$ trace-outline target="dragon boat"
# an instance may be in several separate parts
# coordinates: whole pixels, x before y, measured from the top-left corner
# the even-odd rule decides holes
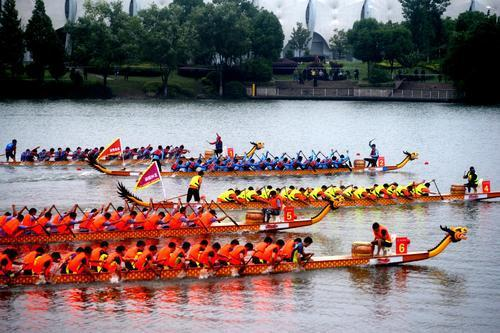
[[[29,167],[34,166],[87,166],[91,160],[86,158],[83,160],[51,161],[44,161],[24,162],[18,161],[0,162],[0,166],[25,166]],[[112,166],[130,166],[147,165],[151,163],[151,159],[131,159],[123,160],[119,158],[108,160],[99,160],[99,165]],[[255,153],[257,151],[264,148],[264,143],[260,142],[249,142],[252,146],[250,150],[244,154],[247,158],[251,158]],[[174,163],[176,159],[163,159],[162,164]],[[203,159],[211,157],[209,152],[213,154],[213,150],[207,150]],[[190,159],[190,157],[184,157],[180,159],[184,161]],[[192,157],[198,160],[199,157]]]
[[[248,221],[248,223],[223,223],[205,228],[200,226],[192,227],[185,227],[174,229],[137,230],[121,231],[78,232],[64,233],[60,234],[58,233],[38,235],[22,235],[14,237],[0,237],[0,245],[35,244],[87,241],[114,240],[139,239],[153,239],[169,237],[183,237],[199,235],[211,235],[220,234],[243,233],[273,232],[310,226],[322,221],[331,210],[338,208],[334,202],[322,208],[320,212],[311,218],[299,219],[288,222],[280,221],[265,223],[262,221]]]
[[[384,206],[407,205],[436,202],[444,203],[457,202],[464,202],[481,201],[491,199],[500,198],[500,192],[488,192],[490,193],[456,194],[433,195],[409,198],[407,197],[387,198],[365,199],[344,199],[336,203],[342,207],[361,207]],[[134,205],[141,207],[152,207],[153,209],[168,208],[173,208],[179,203],[172,201],[161,201],[157,202],[151,201],[144,201],[136,195],[129,191],[123,184],[118,183],[118,193],[121,198]],[[244,202],[246,203],[230,202],[221,202],[216,204],[225,210],[236,210],[259,209],[267,208],[268,204],[257,201]],[[293,201],[287,200],[284,205],[293,207],[297,209],[316,208],[326,207],[330,201],[318,200],[305,202],[301,201]]]
[[[206,171],[203,177],[251,177],[274,176],[293,176],[316,175],[331,175],[339,173],[349,173],[384,172],[397,170],[402,168],[410,161],[418,159],[418,153],[414,152],[411,153],[404,151],[405,157],[401,162],[395,165],[376,167],[365,167],[358,164],[351,168],[347,168],[309,169],[283,170],[253,170],[231,171]],[[112,176],[131,177],[131,176],[136,177],[141,175],[141,171],[121,170],[110,170],[95,160],[89,161],[89,165],[101,173]],[[198,174],[196,171],[190,172],[182,172],[169,171],[160,173],[164,177],[192,177]]]
[[[121,273],[121,281],[169,280],[185,278],[198,279],[213,277],[255,276],[255,275],[284,273],[302,271],[309,271],[349,267],[369,267],[390,266],[425,260],[435,257],[444,251],[450,243],[456,243],[466,239],[468,230],[464,227],[440,227],[447,235],[433,248],[426,251],[410,252],[402,254],[389,254],[375,257],[367,256],[350,255],[315,257],[301,265],[295,263],[283,262],[275,266],[264,264],[250,264],[243,266],[225,266],[211,270],[205,268],[171,269],[158,272],[150,271],[129,271]],[[49,283],[56,284],[81,283],[106,282],[118,281],[118,277],[112,273],[93,273],[84,275],[72,274],[54,275]],[[12,286],[19,285],[37,285],[45,282],[44,277],[19,275],[11,278],[0,275],[0,284]]]

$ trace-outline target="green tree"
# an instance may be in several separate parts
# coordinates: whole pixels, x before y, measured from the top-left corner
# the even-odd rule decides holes
[[[395,61],[411,53],[413,46],[411,36],[411,32],[407,28],[400,24],[399,24],[389,22],[382,25],[380,35],[382,52],[384,59],[390,63],[391,69],[391,74],[393,71]]]
[[[299,53],[299,58],[301,55],[302,51],[306,51],[308,49],[308,45],[312,38],[309,30],[302,25],[302,23],[298,22],[297,23],[296,27],[293,28],[291,36],[289,43],[289,45],[293,50],[297,50]]]
[[[195,8],[200,7],[204,5],[203,0],[173,0],[173,4],[181,8],[181,12],[180,17],[179,19],[182,23],[186,21],[191,14]]]
[[[24,43],[23,36],[23,32],[21,26],[21,21],[19,18],[16,8],[16,4],[15,0],[6,0],[2,9],[0,5],[0,72],[3,72],[2,68],[8,68],[12,77],[14,77],[21,73],[23,68]]]
[[[74,62],[79,65],[96,67],[102,75],[104,87],[107,85],[107,78],[113,66],[119,66],[125,63],[136,61],[140,52],[140,48],[139,44],[141,27],[139,18],[130,16],[124,12],[120,1],[110,3],[102,2],[93,2],[86,0],[84,4],[85,12],[85,16],[79,18],[77,22],[68,26],[67,29],[70,33],[72,38],[72,50],[71,57]]]
[[[402,5],[403,15],[412,34],[413,42],[418,52],[427,57],[434,56],[441,46],[445,41],[445,33],[441,17],[450,3],[450,0],[399,0]]]
[[[381,25],[374,19],[364,19],[355,22],[352,29],[347,32],[348,41],[352,48],[354,57],[368,63],[368,75],[370,78],[371,65],[375,62],[381,61],[383,58],[383,46],[381,40]]]
[[[329,43],[329,47],[337,53],[337,58],[340,59],[344,57],[349,48],[349,44],[346,31],[342,30],[334,29],[334,33],[332,37],[330,38]]]
[[[64,66],[62,63],[65,57],[60,54],[62,44],[53,28],[51,19],[46,15],[44,3],[42,0],[36,0],[34,10],[26,28],[25,36],[27,49],[30,51],[33,61],[33,70],[36,79],[43,82],[45,69],[47,65],[53,68],[60,68]],[[53,73],[59,73],[60,71],[54,69]]]
[[[456,25],[456,31],[451,40],[449,49],[443,65],[443,70],[454,82],[457,89],[465,94],[465,98],[470,102],[477,103],[496,103],[500,102],[497,85],[494,83],[500,76],[500,66],[498,66],[498,59],[500,59],[500,23],[496,15],[490,16],[480,13],[468,12],[460,15],[457,20]]]
[[[255,57],[261,57],[273,61],[278,59],[283,48],[284,36],[281,24],[276,16],[272,13],[266,10],[258,11],[257,16],[253,17],[251,24],[253,28],[252,38],[252,52]]]
[[[141,42],[143,53],[143,59],[157,64],[160,68],[162,80],[164,97],[168,96],[168,81],[171,74],[177,67],[181,63],[187,61],[190,55],[189,39],[193,37],[194,31],[190,28],[188,24],[182,24],[181,20],[184,13],[182,8],[174,4],[160,9],[154,5],[149,9],[141,11],[139,15],[142,21],[142,35]]]

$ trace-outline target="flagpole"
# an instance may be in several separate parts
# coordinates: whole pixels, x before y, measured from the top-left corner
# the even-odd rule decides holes
[[[158,171],[159,175],[162,188],[165,202],[167,199],[166,191],[164,185],[162,178],[161,173],[158,168]],[[156,163],[155,161],[154,163]]]

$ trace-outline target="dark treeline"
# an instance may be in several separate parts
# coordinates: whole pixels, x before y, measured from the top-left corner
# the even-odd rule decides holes
[[[47,72],[57,81],[69,68],[88,68],[102,76],[105,86],[108,76],[116,68],[139,64],[156,67],[162,79],[161,94],[167,95],[169,78],[181,65],[200,66],[213,70],[205,81],[222,90],[225,81],[269,81],[272,77],[272,62],[280,57],[283,47],[284,35],[278,19],[273,13],[256,7],[248,0],[215,0],[207,4],[200,0],[174,0],[171,5],[161,8],[153,6],[132,17],[123,11],[121,2],[85,2],[85,16],[55,32],[42,0],[36,0],[32,16],[26,26],[22,27],[14,0],[4,0],[0,13],[0,77],[4,79],[31,78],[38,82],[43,81]],[[465,12],[456,19],[442,18],[450,0],[401,0],[405,21],[401,23],[381,23],[371,19],[358,20],[349,31],[336,31],[329,44],[339,57],[349,54],[367,63],[369,80],[382,72],[374,64],[386,61],[392,73],[395,65],[411,68],[423,63],[430,64],[453,80],[456,86],[468,100],[475,102],[498,102],[500,95],[494,93],[494,80],[498,79],[500,52],[500,24],[497,16],[476,12]],[[296,26],[287,47],[305,54],[312,35],[304,26]],[[26,66],[23,60],[26,50],[31,58]],[[233,86],[223,88],[242,90],[243,84]]]
[[[237,73],[236,77],[266,81],[271,79],[272,71],[271,62],[279,58],[283,45],[284,35],[278,19],[273,13],[256,7],[247,0],[215,0],[207,5],[201,0],[175,0],[167,7],[160,8],[154,5],[132,17],[123,11],[121,2],[84,2],[85,15],[63,29],[69,36],[65,54],[64,49],[65,41],[54,30],[50,18],[46,15],[43,0],[37,0],[31,19],[23,32],[15,6],[15,0],[6,0],[0,15],[2,42],[1,47],[0,76],[16,78],[24,72],[32,78],[43,81],[46,68],[55,80],[65,74],[64,63],[77,67],[86,67],[94,69],[103,76],[103,82],[106,86],[108,76],[115,67],[133,64],[150,64],[159,67],[163,84],[163,93],[167,94],[168,78],[182,64],[214,66],[222,74],[230,69]],[[29,50],[33,61],[23,69],[23,50]],[[222,75],[214,81],[220,82]],[[5,41],[3,36],[10,36]]]

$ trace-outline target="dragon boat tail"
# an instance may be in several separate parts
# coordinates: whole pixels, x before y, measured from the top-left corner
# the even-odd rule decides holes
[[[134,271],[122,272],[121,281],[139,281],[160,279],[167,280],[186,278],[199,279],[211,277],[224,277],[247,276],[304,271],[308,271],[358,266],[363,267],[396,265],[430,259],[440,254],[452,243],[456,243],[466,239],[468,230],[464,227],[440,227],[447,235],[433,248],[427,251],[411,252],[403,254],[391,254],[375,257],[359,257],[351,255],[335,256],[315,257],[301,266],[295,263],[283,262],[273,267],[266,264],[251,264],[244,266],[225,266],[211,271],[204,268],[189,268],[185,270],[163,270],[159,272],[147,271]],[[50,282],[54,284],[85,283],[117,281],[118,277],[111,273],[93,273],[84,275],[72,274],[55,275]],[[44,279],[38,276],[29,276],[20,275],[13,277],[0,276],[0,284],[12,286],[19,285],[34,285],[44,283]]]

